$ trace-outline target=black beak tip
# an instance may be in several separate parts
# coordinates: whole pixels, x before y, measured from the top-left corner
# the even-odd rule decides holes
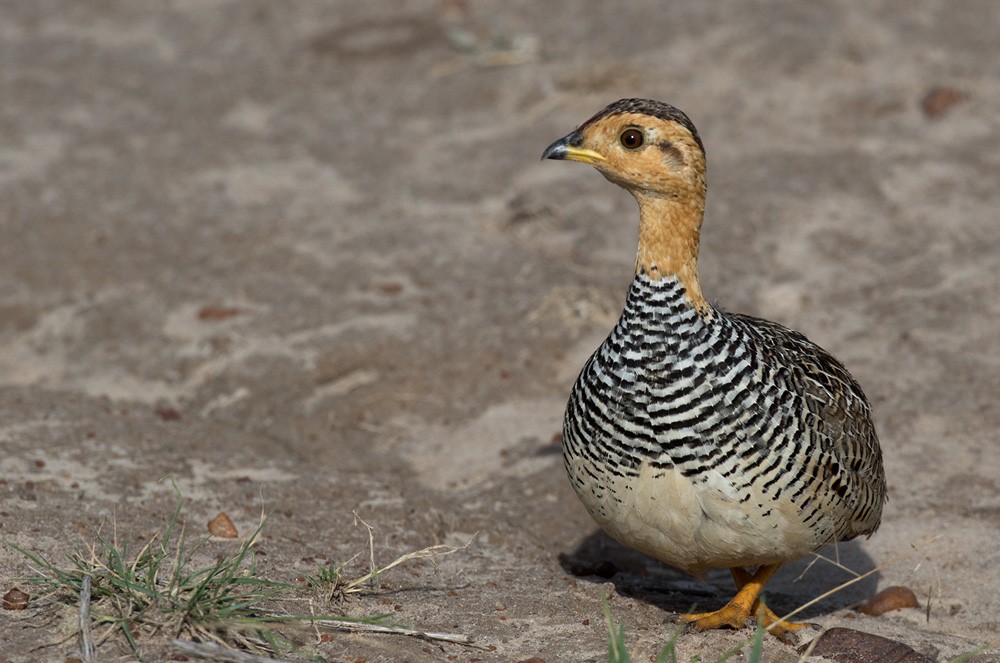
[[[582,135],[579,132],[575,131],[554,142],[546,148],[541,157],[542,160],[549,159],[565,159],[567,155],[567,147],[580,147],[583,141]]]
[[[564,138],[556,141],[546,148],[541,157],[542,160],[551,159],[564,159],[566,154],[566,142]]]

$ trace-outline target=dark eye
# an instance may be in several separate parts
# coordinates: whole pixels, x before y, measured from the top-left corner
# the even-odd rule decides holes
[[[643,145],[644,139],[642,132],[637,129],[628,129],[620,135],[620,141],[623,146],[628,149],[636,149]]]

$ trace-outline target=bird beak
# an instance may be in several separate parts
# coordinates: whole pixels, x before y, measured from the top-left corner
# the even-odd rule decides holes
[[[542,159],[572,160],[594,165],[606,160],[604,156],[594,151],[579,147],[583,141],[583,137],[577,132],[573,132],[551,144],[543,153]]]

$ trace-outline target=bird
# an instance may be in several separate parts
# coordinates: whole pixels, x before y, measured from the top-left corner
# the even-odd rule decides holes
[[[743,627],[751,619],[785,641],[806,624],[782,620],[761,600],[763,589],[781,565],[813,553],[825,545],[876,532],[887,496],[882,454],[867,396],[843,364],[799,332],[754,316],[728,312],[706,300],[698,276],[699,243],[707,192],[705,146],[688,115],[665,102],[632,98],[618,100],[546,148],[541,159],[570,160],[591,165],[608,180],[630,192],[639,205],[639,224],[635,271],[618,323],[583,367],[571,391],[563,422],[563,460],[573,488],[592,517],[608,534],[622,544],[702,579],[708,569],[730,569],[738,591],[726,605],[713,611],[677,615],[674,619],[693,631]]]

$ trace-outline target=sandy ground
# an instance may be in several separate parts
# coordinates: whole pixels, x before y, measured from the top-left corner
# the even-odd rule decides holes
[[[397,621],[419,628],[470,634],[484,650],[397,637],[338,634],[311,649],[332,661],[605,661],[601,597],[607,596],[637,660],[650,660],[669,637],[668,612],[724,603],[732,589],[724,571],[703,584],[620,548],[597,531],[569,488],[556,445],[562,409],[577,369],[614,323],[631,275],[637,216],[632,199],[583,166],[538,162],[542,149],[612,100],[628,95],[664,99],[686,110],[701,130],[709,157],[710,198],[703,240],[702,278],[706,294],[726,308],[775,319],[801,330],[842,359],[865,387],[876,409],[891,493],[876,536],[823,553],[857,573],[885,564],[877,574],[805,611],[812,621],[884,634],[940,661],[1000,638],[1000,406],[1000,114],[1000,63],[993,1],[842,2],[642,2],[309,2],[2,2],[0,21],[0,538],[59,559],[101,530],[135,541],[153,534],[172,509],[171,475],[186,498],[185,517],[195,531],[220,510],[248,532],[264,508],[272,513],[259,547],[264,574],[284,581],[313,571],[317,560],[348,561],[363,571],[367,535],[351,512],[372,523],[378,562],[430,544],[475,542],[461,553],[387,577],[383,592],[346,605],[354,615],[395,610]],[[36,650],[71,633],[33,609],[0,612],[0,660],[60,660],[75,653],[74,640]],[[768,595],[778,610],[793,610],[852,576],[824,560],[783,570]],[[891,584],[912,587],[924,605],[871,619],[846,607]],[[677,643],[680,660],[712,660],[751,632],[687,634]],[[0,590],[30,570],[22,555],[1,546]],[[770,638],[765,660],[795,661],[794,650]],[[101,660],[120,660],[125,650],[108,643]],[[924,96],[939,85],[947,90],[927,109]],[[974,661],[1000,661],[996,647]]]

